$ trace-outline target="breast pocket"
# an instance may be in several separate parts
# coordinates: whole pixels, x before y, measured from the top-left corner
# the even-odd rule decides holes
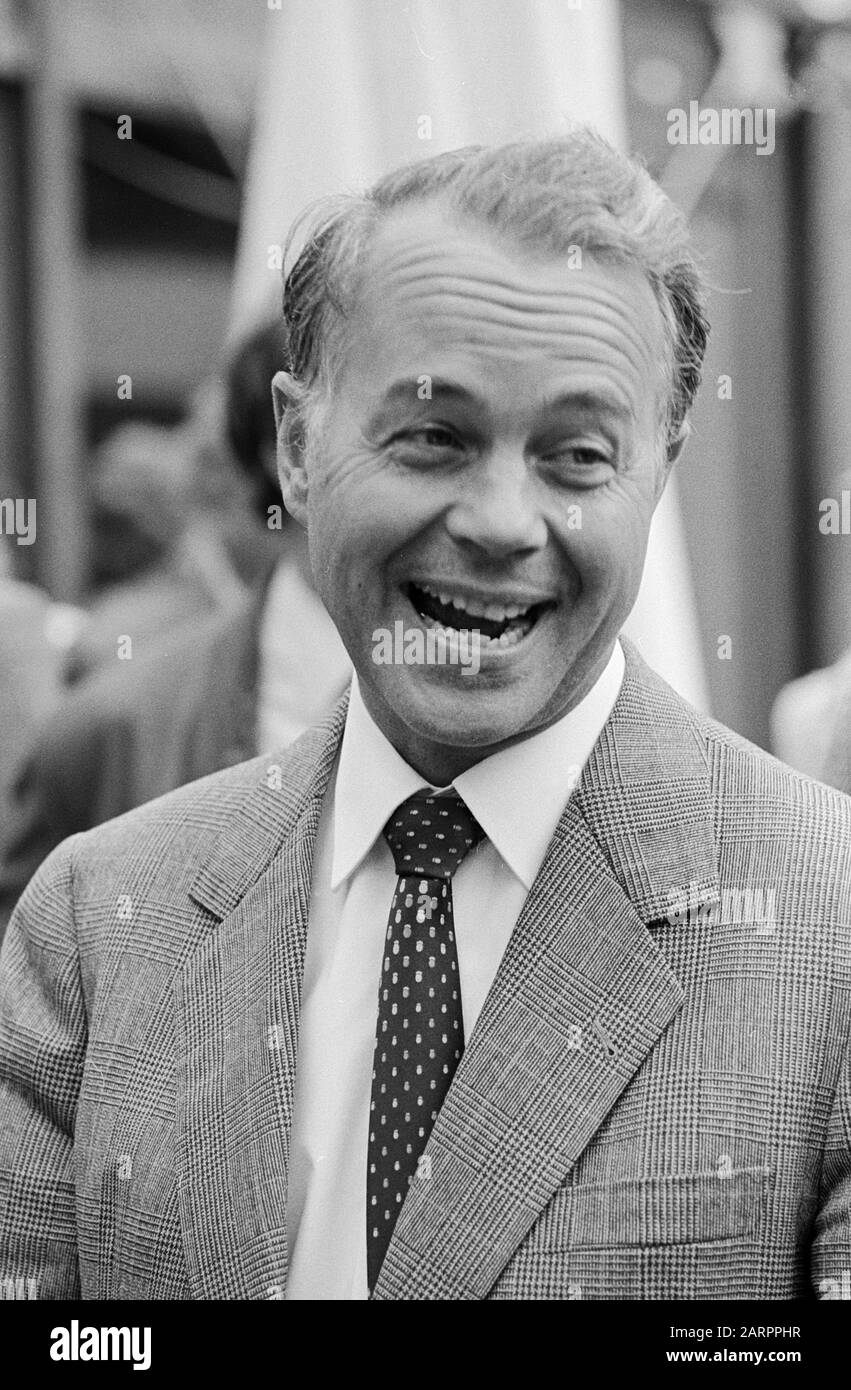
[[[721,1299],[759,1296],[762,1276],[760,1250],[772,1174],[770,1168],[762,1166],[721,1172],[680,1173],[606,1183],[568,1183],[559,1189],[505,1269],[489,1296],[498,1299]]]
[[[758,1229],[763,1218],[770,1177],[770,1168],[761,1166],[723,1172],[710,1171],[691,1174],[676,1174],[597,1184],[566,1184],[557,1193],[530,1235],[530,1243],[537,1249],[624,1247],[644,1247],[725,1240],[753,1235]]]

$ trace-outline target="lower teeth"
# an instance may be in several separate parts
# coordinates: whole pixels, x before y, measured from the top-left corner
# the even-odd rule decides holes
[[[457,629],[449,625],[442,624],[435,619],[421,613],[423,625],[435,630],[441,631],[448,640],[459,640],[464,633],[470,642],[477,641],[483,649],[495,645],[507,648],[518,644],[531,628],[532,624],[527,622],[514,624],[497,637],[489,637],[477,629]]]

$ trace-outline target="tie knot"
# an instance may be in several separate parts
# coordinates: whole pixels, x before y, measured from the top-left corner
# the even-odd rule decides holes
[[[384,827],[384,835],[393,855],[396,872],[400,876],[415,876],[449,880],[467,853],[483,837],[484,831],[459,795],[439,796],[424,791],[416,793],[399,806]]]

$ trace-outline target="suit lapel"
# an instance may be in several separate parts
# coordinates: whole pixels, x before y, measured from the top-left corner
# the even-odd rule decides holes
[[[283,1298],[287,1275],[286,1205],[288,1156],[313,853],[323,798],[345,720],[345,699],[322,728],[306,736],[278,763],[271,758],[194,881],[191,896],[220,920],[183,970],[176,987],[178,1079],[178,1138],[181,1218],[193,1297],[211,1299]]]
[[[628,667],[618,701],[560,821],[539,874],[524,907],[429,1141],[430,1176],[413,1181],[373,1295],[377,1299],[482,1299],[683,1003],[683,991],[654,941],[648,923],[684,903],[712,900],[718,891],[707,764],[696,715],[642,664],[635,649],[624,641]]]

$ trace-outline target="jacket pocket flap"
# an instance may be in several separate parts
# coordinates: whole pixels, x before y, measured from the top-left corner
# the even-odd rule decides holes
[[[591,1247],[671,1245],[728,1239],[749,1235],[757,1229],[764,1209],[771,1169],[761,1166],[721,1173],[711,1170],[690,1174],[677,1174],[599,1184],[567,1184],[559,1189],[529,1237],[540,1250]]]

